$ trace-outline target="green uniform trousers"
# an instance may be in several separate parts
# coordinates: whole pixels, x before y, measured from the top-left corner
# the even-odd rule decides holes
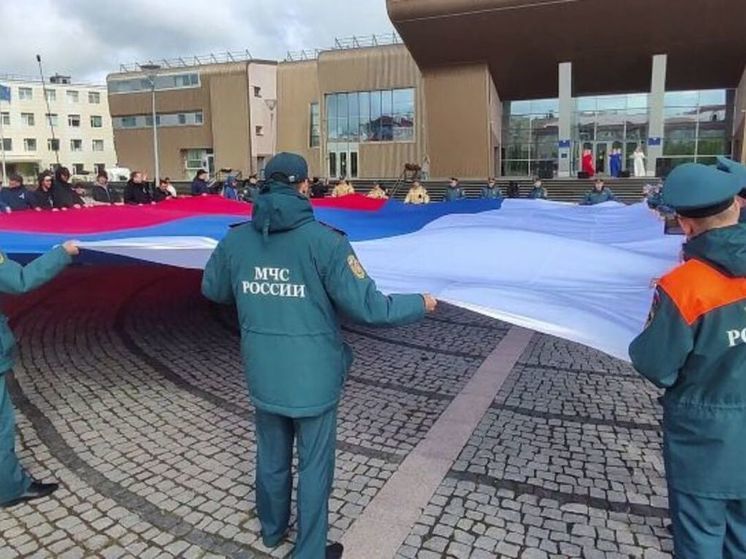
[[[15,412],[7,389],[5,376],[8,372],[1,372],[0,377],[0,505],[11,502],[21,496],[29,487],[31,480],[19,463],[15,451]]]
[[[669,489],[669,500],[671,516],[673,524],[675,555],[676,559],[746,559],[746,500],[724,500],[699,497]]]
[[[332,488],[335,464],[337,410],[335,408],[319,416],[306,418],[293,418],[257,410],[255,418],[257,446],[256,492],[257,506],[264,544],[272,548],[281,542],[288,528],[291,510],[293,442],[297,439],[298,463],[297,514],[298,536],[293,557],[297,559],[324,559],[327,542],[328,522],[328,502]]]

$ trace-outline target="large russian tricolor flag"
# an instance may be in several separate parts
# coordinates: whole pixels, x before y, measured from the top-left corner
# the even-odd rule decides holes
[[[385,292],[429,291],[442,300],[522,326],[577,341],[626,360],[628,343],[642,329],[651,299],[653,281],[675,265],[682,239],[664,235],[662,222],[642,204],[627,206],[614,203],[588,207],[533,200],[469,201],[415,206],[351,196],[314,202],[317,219],[347,233],[368,272]],[[250,205],[213,197],[173,200],[147,207],[101,207],[50,213],[27,212],[0,216],[0,248],[10,256],[24,262],[66,239],[79,239],[84,249],[82,261],[95,264],[125,259],[200,269],[231,225],[250,219]]]

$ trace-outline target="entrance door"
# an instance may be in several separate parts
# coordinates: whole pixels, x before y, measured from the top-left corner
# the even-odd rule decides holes
[[[620,164],[617,172],[621,173],[625,168],[625,162],[624,143],[621,141],[614,141],[596,142],[593,147],[594,151],[594,162],[597,174],[604,174],[611,175],[614,170],[611,166],[611,157],[615,150],[621,151],[620,160]]]
[[[611,153],[611,142],[597,142],[595,145],[594,155],[595,169],[597,174],[606,174],[608,171],[608,157]]]
[[[359,155],[358,144],[329,144],[328,146],[328,161],[329,165],[328,169],[330,178],[340,178],[344,177],[350,179],[359,177]]]

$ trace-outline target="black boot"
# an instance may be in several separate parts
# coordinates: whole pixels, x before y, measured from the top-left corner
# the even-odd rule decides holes
[[[342,556],[344,548],[342,544],[338,543],[334,543],[326,546],[326,559],[340,559]]]
[[[31,501],[49,496],[50,495],[59,488],[59,484],[55,483],[44,483],[33,481],[27,490],[18,498],[3,505],[2,508],[7,508]]]

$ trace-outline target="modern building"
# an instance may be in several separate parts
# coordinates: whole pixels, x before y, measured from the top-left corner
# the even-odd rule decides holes
[[[648,174],[660,174],[685,161],[711,162],[716,155],[731,155],[746,161],[746,37],[741,28],[746,18],[746,4],[741,0],[657,0],[627,0],[624,5],[608,0],[387,0],[388,13],[404,44],[381,45],[379,40],[337,42],[334,48],[283,62],[278,67],[278,147],[306,154],[316,175],[370,178],[397,177],[408,162],[422,165],[431,177],[529,176],[534,175],[569,177],[578,173],[583,150],[590,149],[598,172],[608,172],[611,151],[621,149],[624,169],[631,169],[631,153],[640,145],[646,154]]]
[[[102,86],[72,83],[69,77],[55,75],[45,85],[38,79],[10,76],[0,76],[0,84],[10,88],[11,101],[0,101],[7,173],[21,175],[28,180],[34,179],[41,170],[55,168],[58,164],[69,168],[74,175],[81,178],[93,174],[102,169],[114,167],[117,163],[106,89]]]
[[[421,164],[426,154],[425,95],[422,75],[411,55],[395,34],[337,41],[335,48],[321,51],[291,54],[278,67],[278,150],[302,153],[309,162],[311,173],[316,176],[357,178],[394,177],[402,173],[405,163]],[[428,107],[428,114],[432,114],[438,107]],[[485,124],[474,121],[475,126],[485,128]]]
[[[223,169],[239,171],[245,176],[260,172],[275,150],[276,138],[276,63],[254,59],[245,52],[160,61],[154,79],[160,175],[177,180],[190,180],[201,167],[213,174]],[[155,159],[153,145],[152,93],[153,82],[140,65],[131,65],[107,77],[108,94],[114,130],[114,139],[121,166],[144,171],[151,177],[155,175]]]

